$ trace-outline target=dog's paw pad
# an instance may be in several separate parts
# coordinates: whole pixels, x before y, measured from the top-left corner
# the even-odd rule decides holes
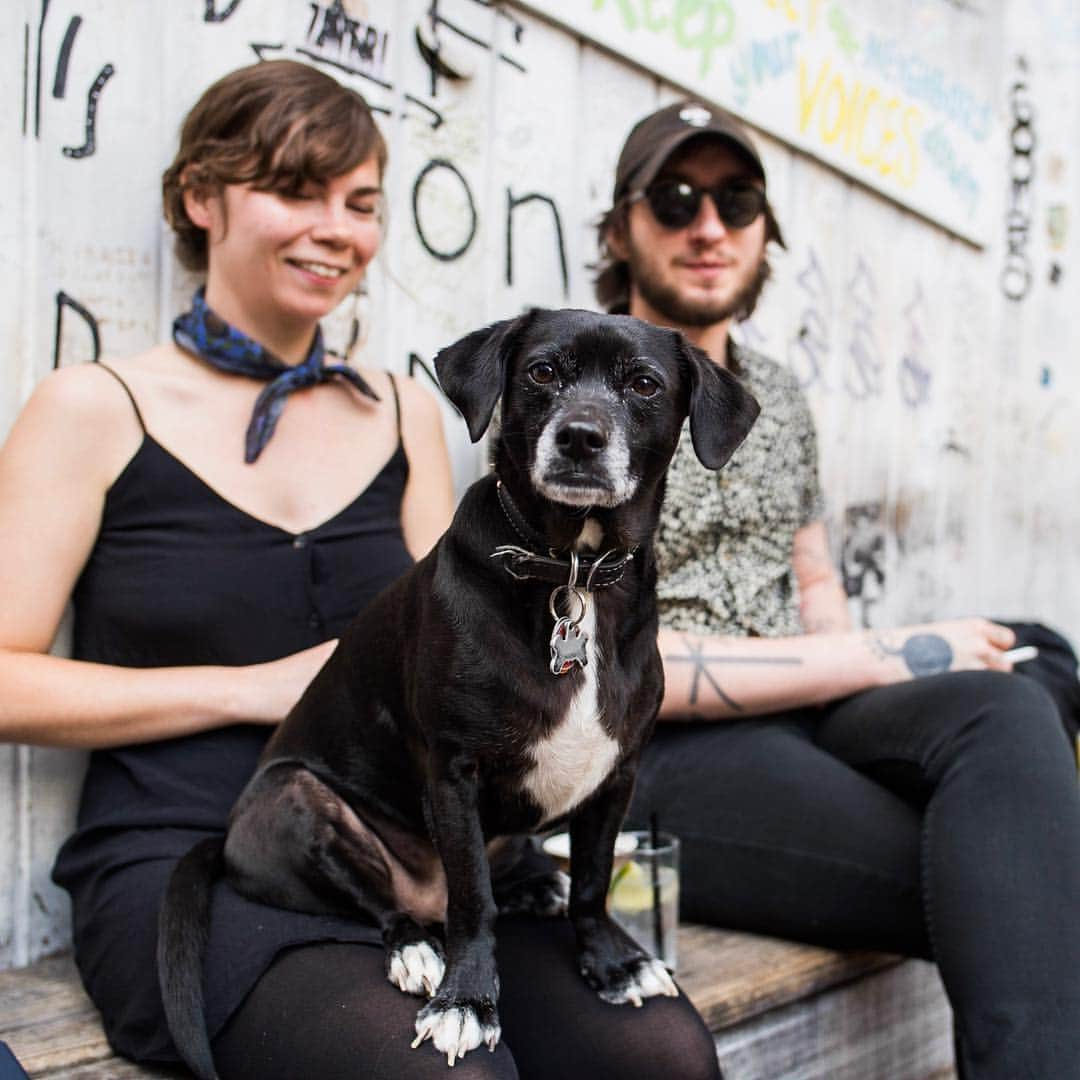
[[[445,969],[444,957],[428,942],[422,941],[395,948],[390,954],[388,960],[388,977],[390,982],[405,993],[432,997],[441,984]]]
[[[627,977],[608,987],[599,991],[601,999],[612,1004],[631,1004],[639,1008],[647,998],[657,996],[678,997],[679,993],[678,989],[664,965],[658,960],[649,958],[637,961],[627,973]]]
[[[446,1055],[448,1064],[452,1066],[469,1051],[485,1043],[490,1051],[494,1051],[501,1035],[501,1029],[493,1008],[483,1010],[487,1017],[483,1020],[473,1005],[461,1004],[444,1007],[429,1003],[418,1014],[415,1025],[416,1037],[411,1045],[414,1049],[430,1038],[438,1051]]]

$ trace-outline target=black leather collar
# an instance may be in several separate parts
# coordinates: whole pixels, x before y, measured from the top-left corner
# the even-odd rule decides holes
[[[491,558],[500,560],[508,573],[517,580],[539,580],[553,584],[594,590],[610,586],[621,580],[627,565],[634,557],[634,549],[612,549],[596,555],[575,555],[560,557],[549,549],[549,555],[538,555],[534,549],[546,547],[544,537],[529,525],[500,480],[497,484],[497,493],[500,504],[508,520],[518,535],[529,547],[502,545],[492,553]]]

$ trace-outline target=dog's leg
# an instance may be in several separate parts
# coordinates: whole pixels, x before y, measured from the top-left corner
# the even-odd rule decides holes
[[[478,810],[478,769],[474,758],[464,752],[434,753],[427,797],[429,827],[444,865],[447,883],[446,968],[443,980],[434,998],[417,1013],[415,1047],[430,1037],[438,1050],[446,1054],[449,1065],[483,1042],[493,1051],[501,1034],[497,1011],[498,983],[494,954],[496,908],[492,893],[489,868]]]
[[[427,860],[439,874],[423,874],[424,847],[401,834],[394,852],[336,793],[306,769],[291,762],[271,767],[255,778],[233,812],[225,853],[229,878],[238,891],[263,902],[299,910],[349,915],[366,914],[380,926],[386,952],[386,968],[389,981],[406,993],[432,996],[443,978],[444,949],[437,935],[420,923],[419,918],[442,918],[441,869],[429,846]],[[429,909],[421,912],[418,897],[428,892]],[[407,850],[412,855],[406,868],[401,858]]]
[[[615,1004],[631,1003],[639,1007],[645,998],[660,995],[678,997],[678,990],[661,961],[650,957],[612,921],[606,910],[607,893],[611,880],[615,840],[632,792],[635,766],[625,762],[599,792],[574,815],[570,825],[571,847],[571,886],[569,914],[578,938],[581,973],[603,1000]]]

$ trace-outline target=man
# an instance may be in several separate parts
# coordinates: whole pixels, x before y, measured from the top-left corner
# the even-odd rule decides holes
[[[1054,702],[1033,679],[1009,677],[1014,630],[983,619],[962,619],[888,631],[855,631],[828,551],[812,418],[794,378],[770,359],[733,344],[730,326],[751,313],[769,274],[766,246],[783,238],[767,198],[766,169],[747,131],[730,114],[703,102],[678,102],[646,117],[630,133],[617,164],[613,204],[599,227],[605,263],[595,284],[602,305],[675,329],[743,380],[763,407],[754,431],[719,476],[699,468],[685,436],[671,467],[658,545],[661,636],[667,683],[660,724],[644,759],[631,816],[639,824],[653,815],[685,841],[683,912],[690,918],[840,947],[884,949],[937,959],[957,1020],[957,1056],[967,1079],[1071,1075],[1080,1057],[1080,805],[1074,766]]]

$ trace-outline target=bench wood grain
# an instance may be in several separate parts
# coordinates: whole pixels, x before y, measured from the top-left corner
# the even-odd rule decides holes
[[[939,1045],[948,1026],[926,972],[930,966],[873,953],[844,953],[687,924],[679,929],[680,985],[701,1012],[714,1033],[727,1080],[780,1080],[788,1078],[842,1080],[943,1080],[953,1075]],[[82,989],[70,955],[61,954],[21,970],[0,972],[0,1039],[7,1042],[30,1076],[84,1080],[134,1080],[182,1075],[178,1072],[141,1068],[112,1055],[96,1012]]]

